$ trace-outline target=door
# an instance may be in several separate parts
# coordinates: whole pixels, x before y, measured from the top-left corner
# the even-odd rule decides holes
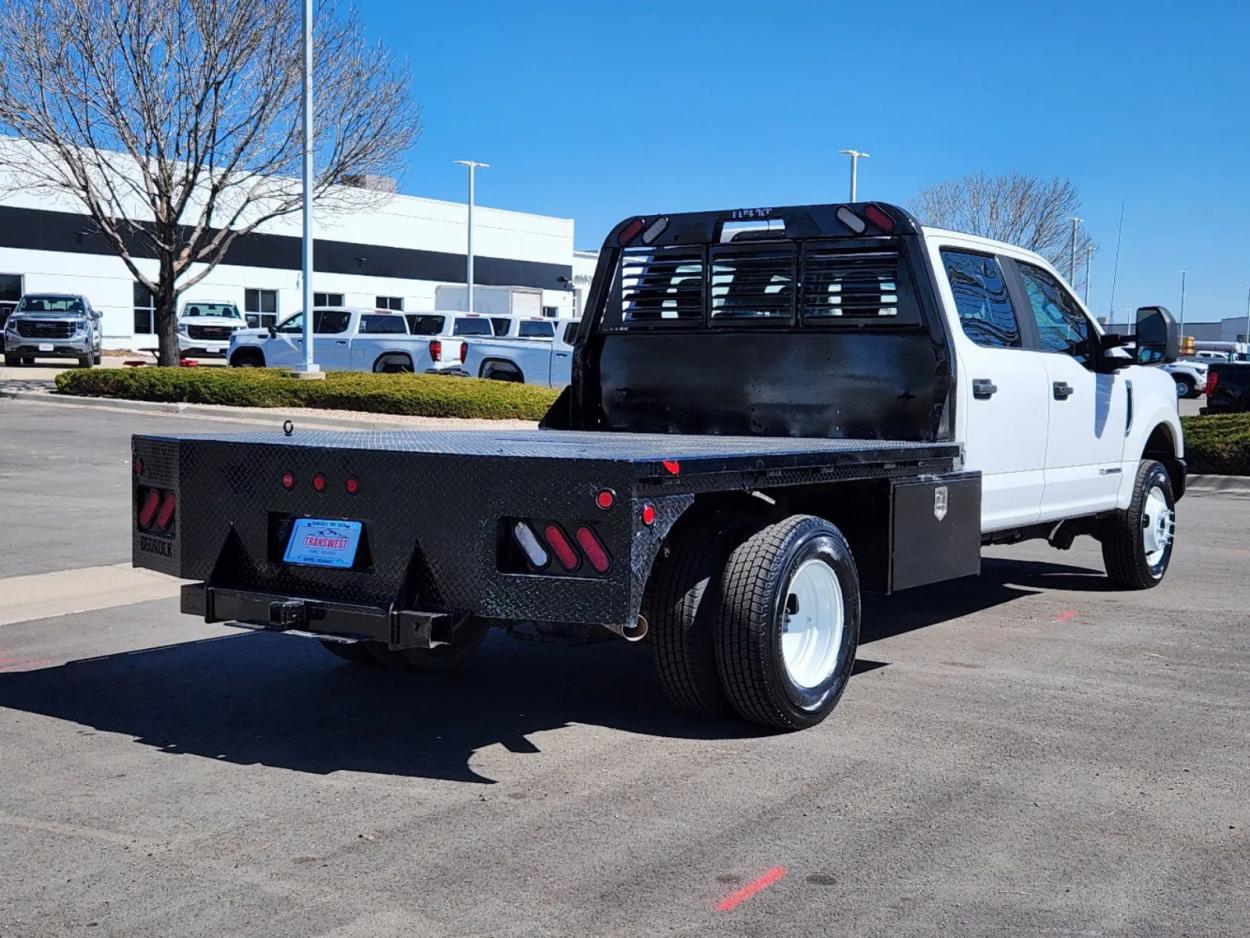
[[[938,260],[946,275],[946,307],[955,311],[959,329],[953,329],[958,363],[957,419],[968,468],[982,472],[982,531],[1010,529],[1038,521],[1043,493],[1048,410],[1047,397],[1048,383],[1044,356],[1025,347],[1021,319],[1013,302],[1002,263],[994,255],[950,245],[941,247]]]
[[[315,361],[325,371],[349,370],[352,368],[350,329],[352,315],[349,310],[314,310],[314,349]]]
[[[1123,451],[1128,419],[1127,380],[1118,374],[1100,374],[1096,369],[1102,355],[1098,331],[1073,296],[1052,273],[1038,266],[1016,261],[1021,288],[1028,303],[1047,372],[1049,421],[1045,463],[1045,487],[1042,504],[1042,519],[1070,517],[1114,508],[1121,480]]]
[[[270,367],[291,367],[302,365],[304,360],[303,331],[303,313],[297,313],[284,321],[276,327],[274,336],[264,340],[263,347],[266,365]]]

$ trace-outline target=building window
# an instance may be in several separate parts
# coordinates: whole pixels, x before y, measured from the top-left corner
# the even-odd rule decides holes
[[[278,309],[277,300],[277,291],[273,290],[253,289],[246,289],[244,306],[246,319],[250,327],[265,327],[276,325]]]
[[[22,275],[12,274],[0,274],[0,316],[6,316],[13,311],[23,292],[23,280]]]
[[[376,296],[375,309],[402,312],[404,309],[404,302],[402,297],[396,297]]]
[[[554,306],[543,306],[543,316],[547,318],[558,318],[558,307]]]
[[[334,307],[340,307],[344,306],[344,294],[338,293],[314,293],[314,298],[313,303],[315,308]]]
[[[155,334],[155,306],[154,297],[146,287],[136,281],[133,285],[133,313],[134,331],[135,335],[148,334]]]

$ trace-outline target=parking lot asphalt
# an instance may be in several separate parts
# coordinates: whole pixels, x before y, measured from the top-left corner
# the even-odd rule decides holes
[[[173,597],[0,625],[0,935],[839,935],[1243,935],[1250,926],[1250,613],[1250,497],[1193,493],[1180,503],[1177,550],[1165,584],[1142,594],[1109,591],[1092,541],[1063,554],[1035,544],[988,550],[982,577],[867,600],[859,669],[834,716],[816,729],[787,736],[676,714],[661,700],[644,648],[615,641],[579,646],[542,646],[494,634],[463,674],[417,677],[349,666],[300,638],[238,632],[180,616]],[[23,573],[63,589],[60,571],[127,560],[127,435],[152,429],[221,432],[226,425],[0,401],[0,551],[5,579]]]

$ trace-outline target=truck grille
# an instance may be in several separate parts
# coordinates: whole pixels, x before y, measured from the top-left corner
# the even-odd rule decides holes
[[[230,327],[222,326],[189,325],[187,334],[189,338],[200,340],[229,340],[234,330]]]
[[[47,338],[56,339],[70,338],[74,332],[74,323],[67,321],[45,321],[20,319],[17,324],[17,331],[20,336],[27,338]]]

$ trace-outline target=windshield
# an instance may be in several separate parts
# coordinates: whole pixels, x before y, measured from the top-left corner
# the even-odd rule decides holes
[[[411,334],[416,335],[436,335],[442,332],[446,317],[439,315],[410,314],[405,316],[407,320]]]
[[[494,336],[491,320],[484,318],[457,318],[454,324],[453,333],[457,336],[472,336],[479,335]]]
[[[70,296],[25,296],[20,300],[15,312],[45,312],[68,313],[84,313],[84,306],[81,298]]]
[[[209,317],[233,319],[242,319],[241,315],[235,304],[211,303],[197,303],[184,306],[183,317]]]

